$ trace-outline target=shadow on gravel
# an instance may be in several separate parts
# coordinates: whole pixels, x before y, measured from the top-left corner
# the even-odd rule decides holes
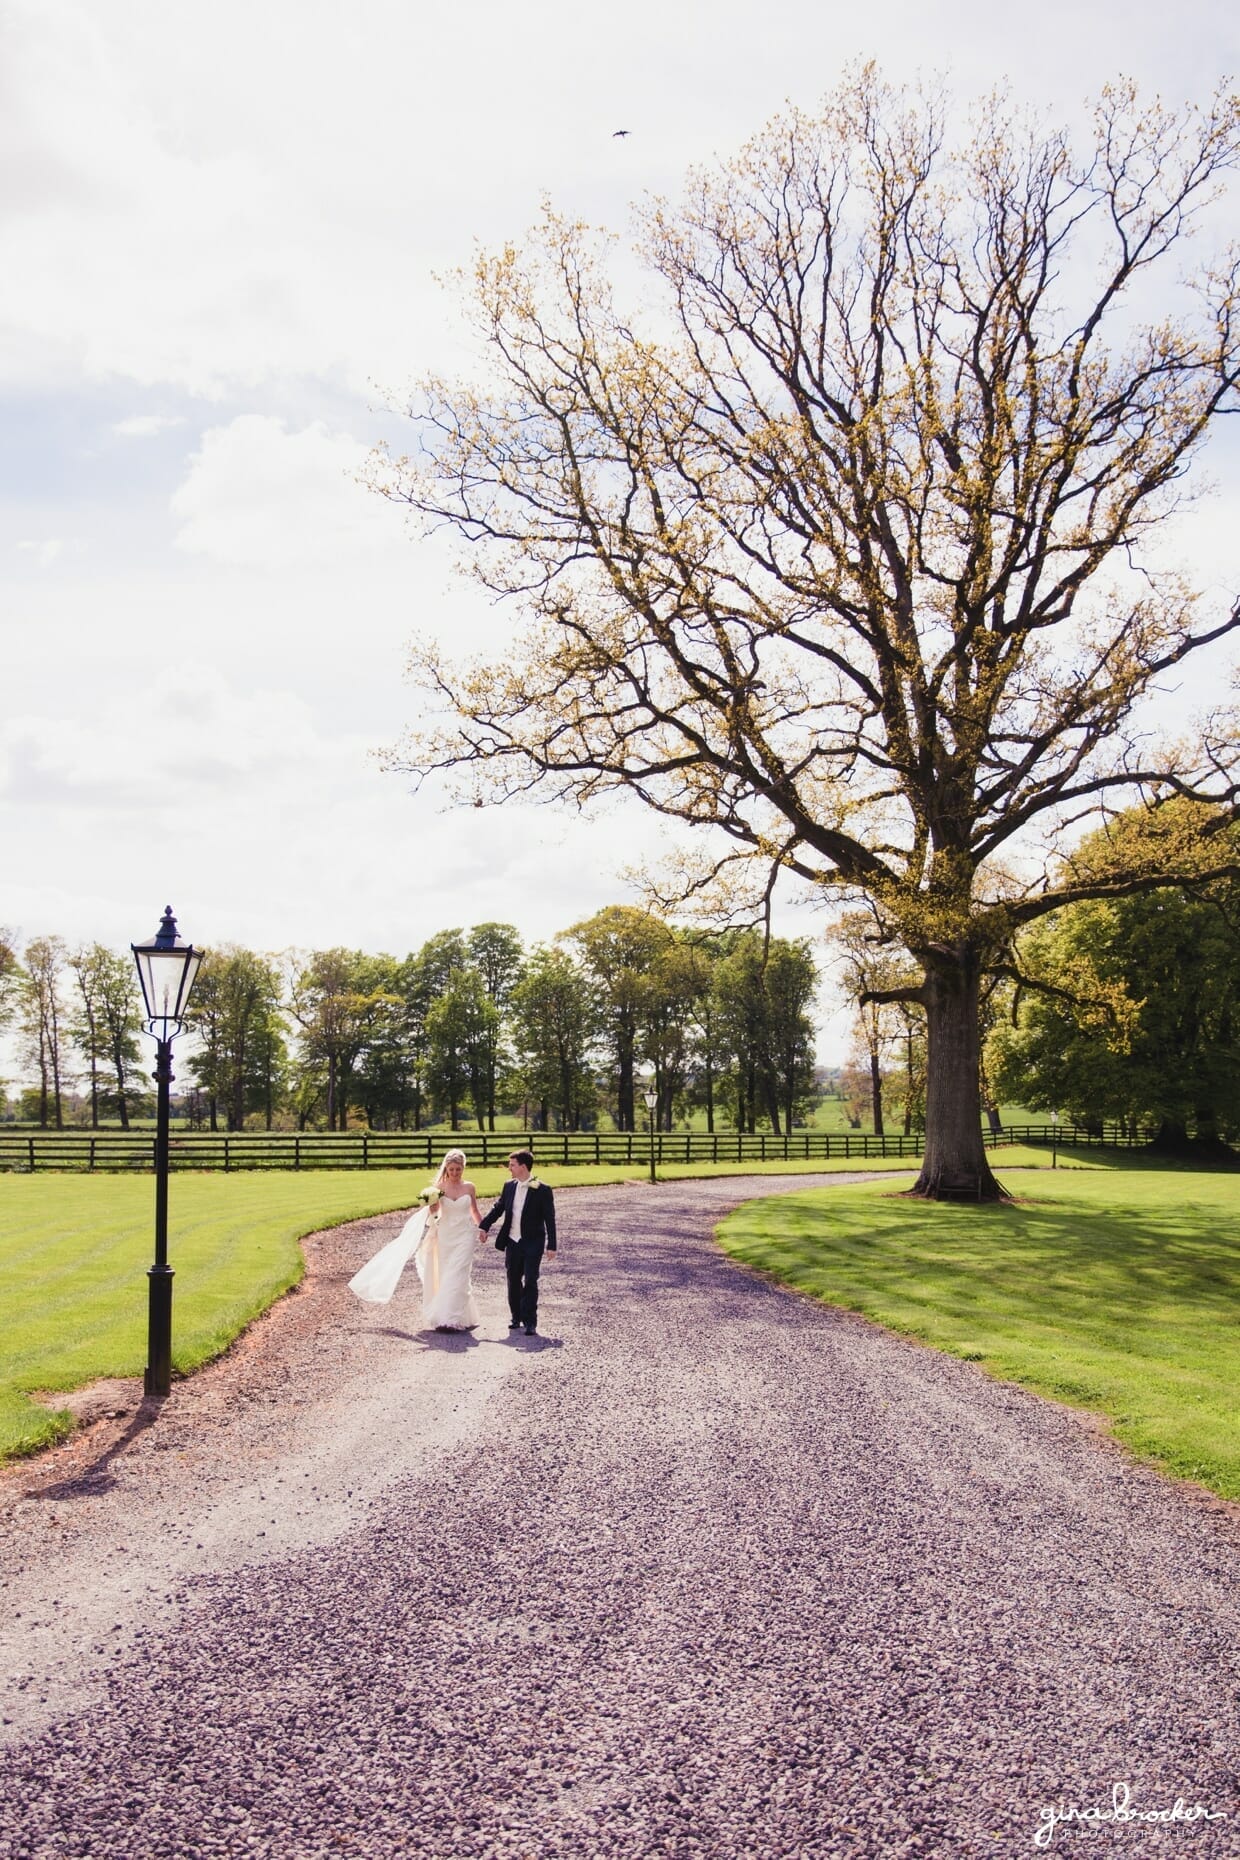
[[[116,1486],[117,1479],[110,1469],[112,1464],[134,1440],[159,1418],[161,1402],[144,1399],[121,1434],[111,1442],[99,1458],[73,1477],[32,1491],[30,1497],[59,1500],[106,1494]]]

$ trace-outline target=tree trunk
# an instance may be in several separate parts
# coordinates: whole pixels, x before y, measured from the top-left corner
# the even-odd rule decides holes
[[[942,959],[926,972],[925,998],[927,1017],[926,1140],[922,1171],[911,1193],[929,1199],[997,1201],[1007,1198],[989,1167],[981,1125],[979,1002],[980,965],[974,952],[961,951],[954,963]]]
[[[778,1095],[775,1082],[769,1070],[764,1067],[762,1073],[762,1092],[768,1117],[770,1121],[773,1135],[777,1137],[782,1136],[781,1122]]]
[[[618,1129],[628,1132],[635,1130],[634,1111],[634,1067],[633,1038],[628,1030],[622,1028],[618,1045],[617,1114]]]
[[[881,1138],[884,1134],[882,1095],[882,1082],[879,1055],[877,1049],[871,1049],[870,1058],[873,1127],[875,1135]]]
[[[1151,1151],[1178,1157],[1187,1156],[1192,1151],[1185,1120],[1165,1116],[1161,1120],[1159,1129],[1149,1146]]]

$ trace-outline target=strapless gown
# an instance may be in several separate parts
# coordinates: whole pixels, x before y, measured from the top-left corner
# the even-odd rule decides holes
[[[463,1330],[478,1325],[479,1317],[472,1291],[472,1267],[477,1247],[477,1229],[472,1218],[470,1197],[464,1196],[454,1200],[444,1198],[439,1202],[436,1216],[427,1220],[423,1237],[414,1257],[423,1291],[423,1324]]]

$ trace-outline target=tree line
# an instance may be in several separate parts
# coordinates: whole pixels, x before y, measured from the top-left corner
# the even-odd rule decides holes
[[[805,1114],[814,1094],[813,1006],[818,979],[809,944],[744,929],[691,933],[637,907],[614,905],[530,948],[506,922],[440,931],[404,958],[343,948],[269,954],[228,943],[207,952],[193,997],[176,1093],[184,1114],[213,1130],[252,1127],[415,1129],[431,1124],[494,1129],[501,1114],[534,1128],[589,1129],[608,1119],[624,1131],[645,1123],[644,1091],[654,1090],[656,1127],[699,1112],[707,1125],[783,1133]],[[141,1039],[141,1007],[132,960],[99,944],[72,950],[59,937],[32,938],[20,956],[14,937],[0,932],[0,1024],[14,1022],[31,1081],[20,1101],[21,1112],[44,1127],[61,1127],[76,1108],[69,1094],[81,1086],[80,1109],[93,1126],[115,1119],[124,1127],[149,1110],[150,1053]]]

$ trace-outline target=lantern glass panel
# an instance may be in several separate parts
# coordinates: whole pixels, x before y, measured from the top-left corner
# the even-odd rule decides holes
[[[133,947],[147,1019],[158,1037],[166,1039],[176,1032],[187,1009],[192,990],[202,959],[202,952],[182,943],[155,943]]]

